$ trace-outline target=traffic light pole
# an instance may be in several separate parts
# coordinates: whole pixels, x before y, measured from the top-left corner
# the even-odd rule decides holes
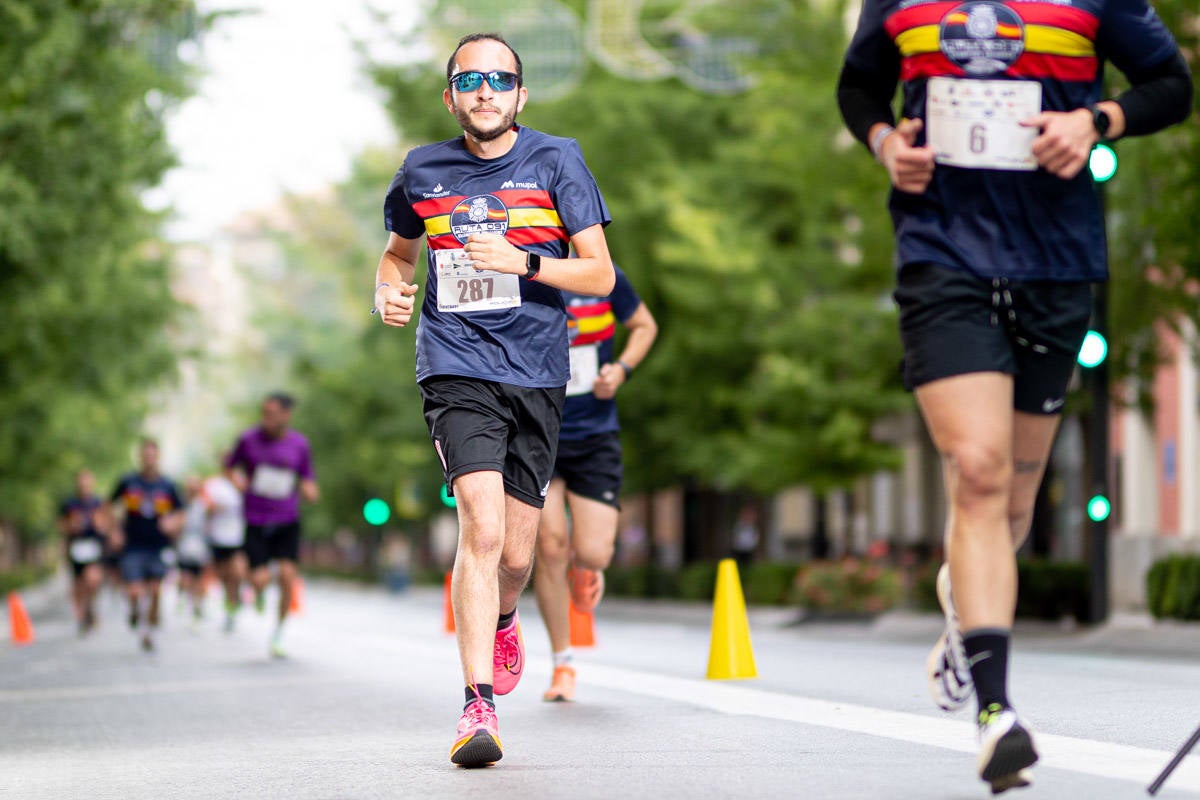
[[[1109,449],[1109,381],[1108,358],[1104,359],[1089,371],[1091,390],[1091,423],[1089,432],[1090,468],[1090,497],[1100,496],[1111,500],[1108,489]],[[1089,620],[1093,625],[1106,621],[1109,613],[1109,513],[1103,513],[1100,519],[1094,519],[1092,514],[1088,514],[1088,560],[1090,569]],[[1108,282],[1101,282],[1094,285],[1092,329],[1108,339],[1107,320]]]

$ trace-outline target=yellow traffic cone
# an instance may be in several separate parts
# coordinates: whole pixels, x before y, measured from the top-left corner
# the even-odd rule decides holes
[[[725,559],[719,562],[714,602],[711,643],[707,674],[707,679],[745,679],[757,677],[744,599],[736,563],[733,559]]]

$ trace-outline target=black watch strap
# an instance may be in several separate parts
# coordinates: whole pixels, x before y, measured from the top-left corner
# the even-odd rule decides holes
[[[529,280],[536,280],[540,271],[541,265],[541,257],[538,253],[526,252],[526,264],[527,270],[524,277]]]
[[[1100,108],[1098,104],[1093,104],[1088,107],[1092,114],[1093,125],[1101,141],[1106,139],[1111,123],[1110,117],[1107,112]]]

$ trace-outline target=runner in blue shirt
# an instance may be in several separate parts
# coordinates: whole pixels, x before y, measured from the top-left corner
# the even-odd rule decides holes
[[[123,514],[121,541],[120,569],[130,603],[129,626],[140,635],[142,649],[148,651],[154,650],[154,632],[160,623],[160,587],[168,569],[163,554],[181,529],[183,521],[183,503],[175,484],[159,472],[159,447],[154,439],[143,439],[139,450],[140,470],[122,477],[110,496],[110,509],[119,509]]]
[[[551,477],[568,374],[568,345],[562,289],[601,296],[613,289],[614,272],[603,231],[611,218],[577,143],[515,124],[527,98],[519,55],[497,34],[473,34],[462,39],[448,61],[443,103],[465,131],[462,137],[413,149],[393,180],[384,205],[389,239],[377,269],[375,310],[388,326],[405,327],[414,313],[417,263],[423,236],[428,244],[427,271],[421,318],[416,335],[417,375],[431,437],[459,509],[460,539],[451,586],[466,701],[450,757],[461,766],[483,766],[502,758],[493,696],[513,691],[524,669],[524,648],[515,606],[530,574],[538,520]],[[570,245],[580,257],[567,259]]]
[[[554,471],[538,533],[535,584],[538,605],[551,641],[554,663],[551,685],[543,696],[544,701],[573,701],[576,676],[571,649],[569,603],[587,614],[594,610],[604,592],[603,571],[612,561],[619,516],[619,499],[623,470],[615,394],[649,352],[657,334],[657,323],[620,268],[616,269],[616,288],[606,297],[589,297],[565,291],[571,368]],[[628,331],[628,338],[619,358],[614,358],[614,337],[618,320]]]
[[[58,521],[73,576],[71,595],[80,635],[86,635],[96,624],[95,599],[103,578],[102,564],[107,542],[103,509],[104,503],[95,490],[95,477],[90,470],[84,469],[75,474],[76,493],[61,504]]]
[[[1145,0],[866,0],[838,82],[838,101],[848,127],[885,167],[893,186],[889,202],[894,225],[904,375],[942,457],[949,511],[945,534],[947,558],[936,583],[947,626],[927,662],[930,690],[938,706],[951,711],[976,696],[980,739],[979,775],[996,793],[1029,784],[1037,755],[1031,735],[1012,709],[1007,690],[1007,663],[1016,596],[1015,550],[1025,539],[1073,367],[1091,312],[1091,282],[1107,279],[1103,218],[1097,191],[1084,167],[1095,142],[1150,133],[1187,118],[1191,108],[1191,75],[1173,38]],[[1126,75],[1132,87],[1113,100],[1100,96],[1106,59]],[[902,119],[897,123],[891,107],[897,83],[902,83]]]

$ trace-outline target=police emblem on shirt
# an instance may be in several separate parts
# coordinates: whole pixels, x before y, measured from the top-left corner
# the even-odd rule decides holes
[[[939,26],[939,46],[945,56],[969,75],[989,75],[1003,72],[1019,58],[1024,49],[1025,30],[1023,21],[1012,9],[999,3],[986,0],[982,2],[970,2],[957,6],[943,17]]]
[[[470,235],[480,233],[504,236],[509,226],[508,209],[500,199],[489,193],[468,198],[458,203],[451,212],[450,221],[451,234],[461,243],[465,244]]]

